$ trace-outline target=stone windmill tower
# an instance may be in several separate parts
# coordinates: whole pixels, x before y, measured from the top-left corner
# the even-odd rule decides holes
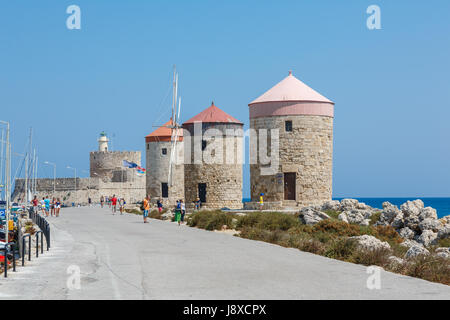
[[[319,204],[332,198],[332,164],[334,103],[323,96],[296,78],[289,72],[288,76],[268,91],[249,104],[250,122],[250,128],[258,132],[262,129],[279,129],[279,159],[276,172],[268,175],[262,173],[265,166],[258,162],[250,165],[251,185],[251,196],[252,202],[257,202],[261,193],[263,193],[265,202],[281,208]],[[261,141],[256,141],[254,136],[250,136],[250,144],[256,147],[260,156]],[[271,152],[271,143],[267,143],[268,148],[267,155]]]
[[[242,154],[243,124],[217,107],[212,102],[211,106],[189,120],[183,123],[184,135],[185,165],[185,199],[187,207],[191,206],[198,196],[202,202],[202,208],[215,209],[225,208],[238,209],[242,208]]]
[[[171,120],[145,137],[146,145],[146,189],[152,200],[156,201],[157,198],[161,198],[164,204],[169,205],[174,205],[178,199],[184,199],[184,160],[183,137],[182,129],[176,129],[179,131],[178,135],[173,135],[173,121]],[[175,158],[171,162],[170,158],[174,146],[176,150]],[[168,181],[169,173],[172,177],[172,182]],[[172,166],[170,173],[168,169]],[[171,140],[176,138],[176,141]]]

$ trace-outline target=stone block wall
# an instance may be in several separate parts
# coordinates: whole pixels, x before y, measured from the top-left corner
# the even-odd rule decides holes
[[[100,178],[105,182],[113,180],[113,177],[119,177],[113,172],[123,169],[123,160],[126,160],[141,165],[141,151],[110,151],[102,152],[96,151],[90,153],[90,176],[93,178]]]
[[[185,200],[187,207],[192,207],[194,202],[199,195],[198,190],[198,186],[201,182],[206,184],[206,202],[202,204],[203,208],[212,209],[218,209],[226,207],[232,209],[241,209],[243,205],[242,202],[242,185],[243,181],[242,164],[242,154],[243,140],[242,124],[237,124],[233,123],[227,124],[203,123],[202,132],[202,137],[194,137],[194,125],[184,125],[184,140],[185,164],[184,168]],[[218,135],[214,136],[205,136],[209,129],[215,129]],[[200,153],[197,158],[201,159],[200,163],[195,163],[195,152]],[[202,139],[206,141],[206,148],[202,151],[201,144]]]
[[[160,196],[164,205],[175,205],[177,200],[184,199],[184,145],[182,141],[176,143],[176,153],[172,167],[172,182],[168,189],[168,198],[162,198],[162,183],[168,183],[169,168],[170,162],[170,158],[172,147],[172,143],[170,142],[158,141],[160,142],[153,141],[155,142],[146,142],[146,186],[147,194],[149,194],[152,202],[155,202]],[[163,147],[167,150],[167,154],[163,156],[162,151]]]
[[[258,203],[260,193],[265,193],[264,201],[275,202],[282,202],[284,206],[292,207],[292,201],[284,201],[284,173],[296,173],[296,200],[297,206],[305,206],[319,204],[332,199],[332,165],[333,143],[333,118],[322,116],[294,115],[296,116],[277,116],[256,118],[250,119],[250,128],[257,129],[279,129],[279,167],[276,175],[261,175],[261,164],[250,164],[251,200]],[[292,132],[285,132],[285,121],[292,121]],[[269,154],[270,152],[270,142],[267,143]]]

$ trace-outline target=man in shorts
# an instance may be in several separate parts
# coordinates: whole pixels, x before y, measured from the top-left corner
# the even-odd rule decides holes
[[[148,217],[150,206],[150,198],[147,194],[147,196],[143,201],[143,209],[144,207],[143,213],[144,223],[148,223],[147,219]]]

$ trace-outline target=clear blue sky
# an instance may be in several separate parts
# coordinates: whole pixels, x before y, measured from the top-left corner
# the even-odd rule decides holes
[[[160,113],[161,102],[167,94],[173,63],[178,66],[183,104],[182,120],[186,120],[210,105],[211,99],[221,108],[248,125],[248,103],[286,76],[291,68],[297,77],[336,103],[334,158],[334,196],[450,196],[450,17],[450,0],[416,1],[399,0],[311,1],[195,1],[32,0],[26,1],[2,1],[0,5],[0,119],[11,121],[15,152],[23,152],[30,125],[34,130],[40,160],[57,162],[59,176],[73,175],[66,165],[89,170],[89,152],[96,149],[98,135],[103,129],[110,135],[115,134],[114,149],[140,150],[145,154],[144,136],[153,130],[152,125]],[[366,27],[366,9],[371,3],[381,6],[382,30],[369,31]],[[80,5],[82,14],[81,30],[67,30],[66,25],[66,8],[72,4]],[[244,196],[249,194],[248,171],[245,167]],[[41,164],[41,175],[51,176],[51,168]]]

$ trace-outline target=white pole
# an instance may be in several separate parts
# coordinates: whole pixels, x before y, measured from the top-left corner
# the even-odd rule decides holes
[[[37,184],[38,168],[38,158],[36,155],[35,170],[35,174],[34,189],[35,195],[37,192]]]
[[[3,199],[2,195],[4,195],[4,187],[5,189],[4,180],[3,168],[4,158],[4,130],[2,127],[1,132],[1,142],[0,161],[0,184],[1,188],[0,193],[0,199]]]
[[[6,124],[7,128],[6,135],[6,165],[5,167],[6,171],[5,175],[6,181],[5,193],[6,201],[6,210],[5,215],[6,219],[5,242],[6,244],[9,243],[9,230],[10,208],[10,200],[11,202],[10,195],[10,174],[11,176],[10,168],[11,156],[10,133],[10,126],[9,122],[3,121],[0,120],[1,123]]]

